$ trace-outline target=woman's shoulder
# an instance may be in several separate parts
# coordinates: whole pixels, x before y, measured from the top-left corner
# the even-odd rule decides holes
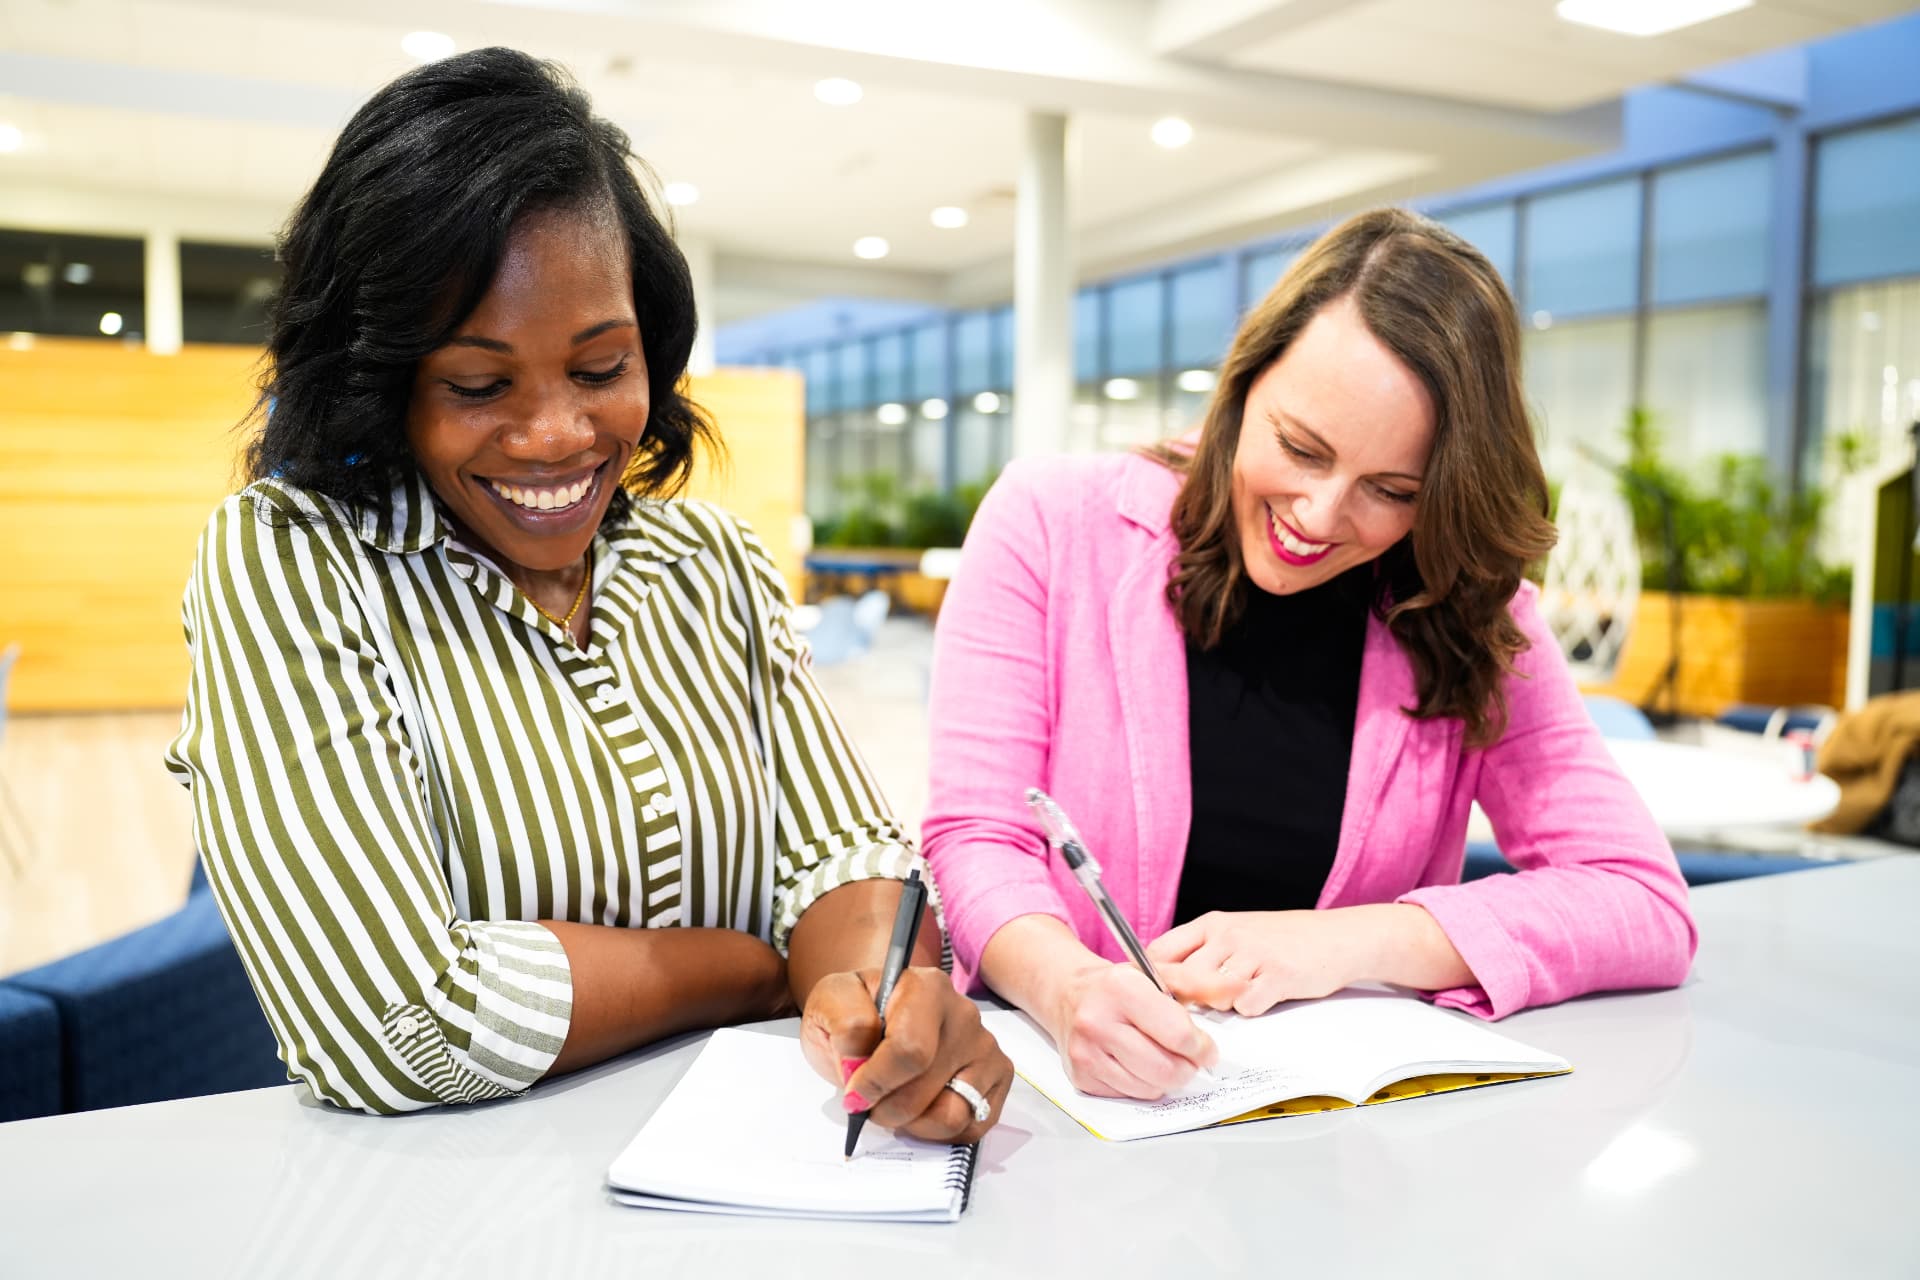
[[[1179,475],[1153,459],[1131,450],[1122,452],[1039,456],[1017,459],[1008,464],[994,484],[1002,505],[1013,499],[1050,524],[1088,525],[1139,512],[1158,512],[1163,520],[1180,485]]]

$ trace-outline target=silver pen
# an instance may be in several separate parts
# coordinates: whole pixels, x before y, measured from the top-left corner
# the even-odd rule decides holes
[[[1110,933],[1139,969],[1164,993],[1168,990],[1158,977],[1133,929],[1114,903],[1101,882],[1099,864],[1088,851],[1071,821],[1055,801],[1039,789],[1030,787],[1026,792],[1026,799],[1045,831],[1052,847],[1058,850],[1079,883],[1101,914]]]

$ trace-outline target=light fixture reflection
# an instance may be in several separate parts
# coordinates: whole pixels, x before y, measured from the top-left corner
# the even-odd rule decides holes
[[[1116,377],[1107,380],[1103,387],[1103,393],[1109,399],[1119,401],[1130,401],[1138,398],[1140,394],[1140,384],[1132,378]]]
[[[948,415],[950,409],[946,400],[938,398],[931,398],[922,402],[920,409],[922,416],[928,420],[933,421],[944,420]]]
[[[1588,1189],[1603,1194],[1625,1196],[1640,1194],[1692,1166],[1698,1158],[1698,1151],[1691,1142],[1667,1131],[1643,1125],[1635,1125],[1620,1134],[1589,1163],[1581,1178]]]
[[[863,90],[860,84],[850,79],[834,77],[816,81],[814,92],[816,99],[826,104],[836,106],[850,106],[858,103],[863,98]]]
[[[1193,139],[1194,131],[1190,123],[1178,116],[1168,116],[1157,121],[1151,126],[1150,135],[1156,144],[1167,149],[1176,149],[1186,145]]]
[[[118,334],[122,331],[124,324],[124,318],[119,312],[109,311],[102,314],[98,323],[99,332],[107,336],[113,336]]]
[[[878,260],[886,257],[890,251],[890,244],[886,239],[878,236],[864,236],[854,242],[853,251],[856,256],[864,260]]]
[[[1212,391],[1216,382],[1216,375],[1212,370],[1201,368],[1183,370],[1177,377],[1176,384],[1183,391],[1196,394],[1202,394]]]
[[[965,209],[957,206],[942,206],[931,210],[930,221],[934,227],[942,229],[955,229],[964,228],[969,223],[969,215]]]
[[[1002,397],[993,391],[982,391],[975,396],[972,403],[975,410],[983,414],[993,414],[1000,411],[1002,404]]]
[[[694,184],[682,181],[675,181],[666,183],[663,189],[663,197],[669,205],[681,207],[693,204],[700,198],[699,189]]]
[[[897,427],[905,424],[909,416],[906,406],[900,403],[890,402],[879,405],[876,410],[876,418],[880,424],[890,427]]]

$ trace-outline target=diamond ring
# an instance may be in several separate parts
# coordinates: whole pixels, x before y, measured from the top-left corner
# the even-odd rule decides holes
[[[987,1099],[971,1085],[956,1075],[946,1083],[946,1088],[951,1089],[971,1106],[974,1122],[984,1123],[990,1118],[991,1108]]]

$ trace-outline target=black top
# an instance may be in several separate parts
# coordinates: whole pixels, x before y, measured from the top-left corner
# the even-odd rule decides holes
[[[1247,611],[1211,652],[1187,642],[1192,822],[1174,918],[1178,924],[1211,910],[1313,909],[1335,857],[1347,784],[1373,567],[1368,563],[1308,591],[1279,597],[1251,587]]]

